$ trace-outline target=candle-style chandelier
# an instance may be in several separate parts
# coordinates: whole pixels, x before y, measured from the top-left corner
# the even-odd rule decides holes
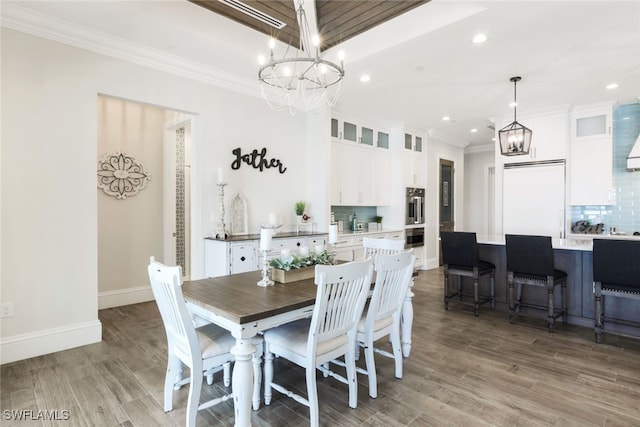
[[[261,66],[258,72],[262,95],[272,109],[277,110],[289,110],[292,115],[298,110],[308,111],[335,105],[337,101],[342,80],[344,76],[343,55],[339,54],[340,65],[320,57],[320,38],[316,33],[311,31],[303,5],[304,1],[299,0],[296,12],[300,33],[300,46],[292,56],[288,56],[289,52],[289,46],[281,59],[277,59],[275,53],[276,41],[272,38],[269,42],[270,53],[268,60],[264,55],[260,55],[258,61]]]

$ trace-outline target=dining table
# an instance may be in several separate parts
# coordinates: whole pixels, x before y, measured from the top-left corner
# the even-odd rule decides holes
[[[254,380],[252,359],[256,349],[254,339],[261,332],[277,326],[303,318],[311,317],[315,302],[317,288],[312,278],[283,283],[277,282],[272,286],[263,287],[256,284],[261,278],[261,270],[189,281],[184,281],[182,288],[183,296],[190,311],[197,316],[229,331],[237,341],[231,351],[235,358],[232,376],[232,383],[235,423],[235,427],[246,427],[251,425],[251,412]],[[414,294],[409,291],[403,310],[402,336],[404,355],[408,357],[411,342],[410,331],[413,314],[411,298]],[[259,400],[253,404],[254,410],[259,408]]]

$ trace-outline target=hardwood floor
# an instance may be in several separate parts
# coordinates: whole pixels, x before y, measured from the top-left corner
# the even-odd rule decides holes
[[[403,380],[394,379],[393,360],[376,355],[379,398],[369,399],[365,377],[359,376],[358,409],[348,408],[347,387],[330,378],[318,377],[321,424],[325,426],[434,426],[449,425],[472,426],[640,426],[640,340],[605,334],[603,343],[596,345],[593,340],[593,329],[559,324],[553,334],[547,333],[546,320],[522,318],[515,324],[508,323],[508,313],[481,307],[480,318],[474,317],[469,307],[452,302],[448,311],[443,310],[441,270],[420,272],[415,284],[413,343],[410,358],[405,359]],[[99,316],[103,326],[103,342],[1,366],[0,405],[2,412],[1,425],[134,426],[183,425],[188,386],[174,393],[174,411],[164,414],[161,403],[166,356],[166,341],[163,326],[154,302],[150,302],[100,311]],[[308,426],[308,409],[276,392],[271,405],[252,413],[253,426]],[[233,405],[230,401],[198,413],[198,426],[233,426]],[[305,390],[304,371],[279,358],[275,364],[276,376],[300,392]],[[68,411],[68,421],[17,421],[7,419],[10,410],[31,410],[35,419],[39,411]],[[203,398],[222,395],[221,377],[211,386],[203,385]]]

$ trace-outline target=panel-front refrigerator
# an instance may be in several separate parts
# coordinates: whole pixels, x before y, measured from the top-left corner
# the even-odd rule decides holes
[[[565,238],[565,164],[563,159],[559,161],[537,162],[504,165],[503,174],[503,234],[518,234],[545,235],[554,238]]]

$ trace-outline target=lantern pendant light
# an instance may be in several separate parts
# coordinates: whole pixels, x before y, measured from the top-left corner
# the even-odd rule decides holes
[[[510,77],[510,81],[514,83],[514,121],[510,124],[499,130],[499,139],[501,154],[506,156],[525,155],[529,153],[532,136],[532,131],[518,122],[516,118],[516,83],[521,80],[521,76]]]

